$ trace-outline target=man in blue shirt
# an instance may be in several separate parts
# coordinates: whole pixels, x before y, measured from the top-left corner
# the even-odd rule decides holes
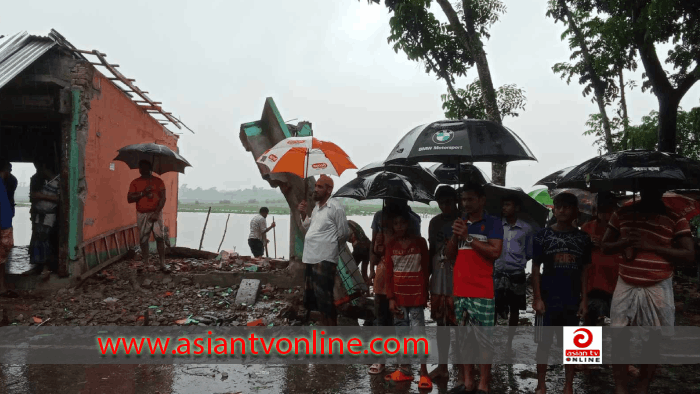
[[[501,315],[509,316],[508,323],[511,328],[506,346],[508,353],[512,348],[512,343],[515,333],[515,328],[518,324],[520,310],[526,310],[526,276],[525,272],[527,261],[532,259],[534,228],[518,217],[522,206],[522,201],[515,195],[509,195],[502,200],[502,221],[504,232],[503,251],[494,264],[494,283],[496,306],[496,316]]]
[[[14,245],[13,240],[12,223],[13,213],[11,204],[8,198],[5,182],[9,178],[10,174],[7,166],[3,166],[0,169],[0,295],[6,292],[4,273],[5,275],[5,267],[4,265],[10,252]]]

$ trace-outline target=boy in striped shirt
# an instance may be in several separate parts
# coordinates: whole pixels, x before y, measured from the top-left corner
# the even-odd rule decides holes
[[[692,264],[694,260],[694,246],[688,221],[683,217],[669,210],[662,201],[663,192],[656,189],[641,190],[641,201],[633,206],[623,208],[612,216],[607,230],[602,241],[603,252],[607,254],[623,253],[619,268],[619,276],[611,304],[611,316],[612,326],[675,326],[675,306],[672,279],[675,264]],[[613,367],[617,394],[627,393],[627,365],[616,363]],[[641,365],[641,378],[637,389],[638,393],[647,393],[657,365]],[[647,351],[655,350],[647,347]]]

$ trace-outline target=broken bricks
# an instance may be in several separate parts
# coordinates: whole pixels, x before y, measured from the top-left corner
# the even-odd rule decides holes
[[[260,280],[256,279],[242,279],[239,289],[236,296],[235,303],[237,305],[251,305],[255,304],[260,287]]]

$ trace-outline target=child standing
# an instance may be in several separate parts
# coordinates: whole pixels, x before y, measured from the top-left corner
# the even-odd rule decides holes
[[[575,227],[572,222],[578,215],[578,200],[575,195],[568,193],[561,193],[554,198],[554,212],[557,222],[552,226],[539,231],[535,237],[533,247],[533,263],[532,272],[534,299],[533,308],[537,314],[543,315],[543,326],[578,326],[580,319],[585,317],[587,310],[587,273],[591,260],[592,243],[588,234]],[[553,332],[549,331],[538,345],[537,360],[547,359],[553,339]],[[538,385],[535,394],[546,394],[545,383],[547,364],[537,364]],[[565,365],[565,394],[573,394],[574,365]],[[558,336],[561,341],[562,333],[558,330]],[[543,271],[540,275],[540,266],[543,266]]]
[[[386,286],[387,297],[389,301],[390,309],[395,315],[394,322],[396,326],[425,327],[424,309],[427,305],[428,294],[429,258],[427,243],[425,239],[408,231],[410,218],[403,212],[394,219],[393,225],[394,235],[393,239],[388,245],[385,252]],[[399,381],[413,381],[408,365],[401,365],[398,370],[384,377],[388,380]],[[421,364],[420,372],[419,389],[432,389],[432,384],[425,364]]]

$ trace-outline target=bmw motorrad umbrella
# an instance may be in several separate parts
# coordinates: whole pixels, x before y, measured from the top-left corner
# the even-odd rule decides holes
[[[670,153],[647,150],[627,150],[608,154],[593,158],[575,167],[557,183],[557,188],[581,188],[582,182],[586,189],[596,191],[600,190],[623,191],[636,191],[649,187],[666,190],[688,188],[697,188],[697,183],[700,178],[700,162]]]
[[[137,144],[129,145],[119,149],[117,157],[113,160],[125,162],[131,169],[138,169],[140,161],[145,160],[152,163],[152,171],[160,175],[169,172],[177,172],[184,173],[184,169],[192,166],[189,162],[176,152],[172,151],[168,146],[152,143]]]
[[[451,185],[456,184],[465,184],[471,182],[475,182],[483,185],[491,182],[490,178],[479,168],[469,163],[463,163],[456,165],[443,163],[441,164],[435,164],[429,168],[429,169],[441,184],[447,184]]]
[[[465,119],[463,120],[445,120],[431,123],[416,127],[405,135],[392,150],[385,162],[389,163],[405,160],[413,162],[435,162],[455,164],[466,162],[506,162],[520,160],[537,160],[521,138],[510,129],[491,121],[481,120]]]
[[[390,198],[421,202],[427,204],[434,200],[433,191],[429,189],[418,180],[410,178],[406,176],[386,171],[385,171],[357,177],[340,188],[332,197],[339,197],[352,198],[357,200],[384,199]]]

